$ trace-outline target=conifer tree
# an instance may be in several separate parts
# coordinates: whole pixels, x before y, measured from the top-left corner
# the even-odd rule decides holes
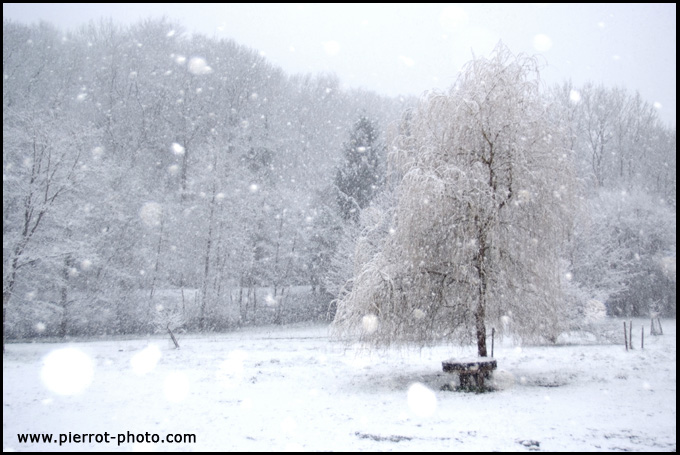
[[[378,141],[378,133],[375,126],[367,117],[362,115],[355,123],[350,134],[350,139],[344,143],[344,162],[336,173],[335,182],[338,192],[338,206],[343,219],[358,222],[360,210],[366,207],[377,192],[381,182],[380,157],[384,149],[383,145]]]

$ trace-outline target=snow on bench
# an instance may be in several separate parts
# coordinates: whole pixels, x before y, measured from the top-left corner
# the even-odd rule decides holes
[[[455,373],[459,375],[461,388],[470,388],[475,387],[479,390],[484,390],[484,379],[489,377],[490,372],[497,368],[497,361],[493,358],[487,358],[451,359],[443,361],[442,364],[444,372]]]

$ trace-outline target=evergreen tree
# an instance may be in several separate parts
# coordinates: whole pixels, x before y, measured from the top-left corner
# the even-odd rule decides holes
[[[384,146],[378,141],[378,133],[375,126],[367,117],[362,115],[355,123],[350,134],[350,139],[344,145],[344,163],[338,170],[335,178],[335,182],[338,192],[338,203],[340,212],[344,220],[351,220],[358,223],[360,210],[365,208],[374,197],[382,181],[380,165],[380,156],[384,150]]]

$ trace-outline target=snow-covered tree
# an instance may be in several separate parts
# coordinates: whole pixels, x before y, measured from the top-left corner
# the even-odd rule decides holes
[[[551,116],[562,125],[567,133],[565,147],[574,151],[584,186],[584,208],[565,253],[568,261],[569,288],[572,295],[582,295],[575,307],[582,307],[592,300],[605,304],[609,314],[643,315],[653,306],[667,315],[675,315],[674,285],[659,266],[660,257],[673,258],[675,245],[674,231],[675,221],[676,153],[675,132],[662,125],[655,107],[642,99],[638,93],[631,95],[621,88],[609,88],[588,83],[578,89],[568,83],[553,90],[551,96]]]
[[[606,301],[609,314],[642,317],[648,316],[650,312],[661,312],[665,315],[675,316],[675,281],[666,273],[665,264],[675,260],[676,230],[676,216],[674,210],[664,201],[642,192],[603,192],[599,195],[597,211],[605,214],[596,218],[602,228],[602,243],[614,251],[616,260],[612,256],[599,259],[606,261],[602,266],[604,272],[585,269],[581,274],[622,276],[618,291],[610,296]]]
[[[344,145],[344,162],[338,170],[335,178],[335,182],[338,192],[338,201],[339,209],[344,219],[358,221],[360,211],[367,206],[377,192],[382,179],[381,162],[381,156],[385,147],[378,141],[378,130],[368,118],[362,115],[355,123],[350,134],[350,139]]]
[[[54,216],[66,193],[73,190],[77,175],[80,170],[79,161],[84,149],[84,134],[78,134],[77,130],[63,118],[52,118],[33,112],[16,113],[3,115],[3,166],[4,170],[3,213],[3,334],[5,329],[7,309],[15,291],[21,270],[48,259],[62,263],[66,262],[67,251],[59,251],[55,248],[47,248],[44,229],[50,216]],[[67,237],[67,227],[63,225],[56,227],[62,229],[60,239],[65,241]],[[43,239],[42,245],[36,242],[42,235]],[[49,234],[53,237],[60,235],[53,231]]]
[[[185,35],[180,25],[164,20],[149,20],[125,27],[106,20],[70,32],[63,32],[45,23],[27,26],[3,21],[3,129],[4,297],[12,295],[7,324],[9,335],[148,332],[156,301],[165,290],[192,291],[196,297],[186,302],[186,328],[222,329],[234,324],[240,312],[253,314],[262,287],[272,287],[276,298],[292,286],[310,285],[319,290],[336,241],[335,224],[318,219],[312,196],[333,184],[337,164],[357,111],[381,124],[397,114],[401,102],[366,92],[348,92],[334,75],[286,75],[257,52],[232,41]],[[38,188],[43,181],[30,167],[44,157],[50,161],[50,193],[65,185],[42,218]],[[327,191],[328,205],[338,220],[336,191]],[[22,237],[25,216],[38,223],[34,235],[30,223],[27,237]],[[30,146],[35,136],[37,161]],[[35,208],[24,212],[26,199]],[[72,164],[72,177],[63,172]]]
[[[559,254],[563,240],[571,226],[573,179],[570,154],[561,147],[561,129],[550,121],[540,90],[537,64],[533,58],[513,55],[501,44],[490,59],[478,58],[467,64],[456,84],[446,94],[434,93],[425,98],[410,116],[407,134],[401,135],[391,158],[401,179],[397,192],[396,228],[390,230],[382,250],[366,263],[354,279],[353,290],[340,301],[334,325],[339,334],[356,336],[379,345],[402,341],[422,344],[443,340],[476,340],[479,356],[486,356],[487,324],[528,337],[554,338],[559,324],[558,313],[561,297]]]
[[[335,298],[347,291],[356,265],[355,256],[356,244],[366,237],[366,232],[372,230],[372,226],[367,226],[365,221],[374,218],[375,209],[369,214],[362,213],[380,192],[384,179],[384,144],[379,138],[379,131],[374,123],[363,113],[355,122],[350,133],[350,139],[343,144],[343,160],[336,172],[334,182],[337,195],[335,212],[339,215],[335,230],[338,234],[332,246],[333,250],[326,267],[324,284]],[[375,224],[370,220],[369,225]]]
[[[358,223],[345,223],[336,248],[329,265],[326,280],[326,285],[331,293],[335,298],[335,302],[341,300],[352,291],[355,277],[359,274],[365,265],[371,261],[374,256],[380,252],[390,231],[394,213],[394,206],[391,193],[387,191],[377,196],[371,205],[360,212],[360,218]]]

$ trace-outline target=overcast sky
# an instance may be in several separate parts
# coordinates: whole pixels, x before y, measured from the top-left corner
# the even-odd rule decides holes
[[[676,125],[676,4],[514,4],[373,4],[351,5],[299,4],[12,4],[3,3],[3,18],[29,23],[43,19],[63,28],[74,28],[83,23],[105,17],[123,23],[132,23],[144,18],[165,16],[182,24],[189,33],[198,32],[209,36],[229,38],[257,50],[288,73],[334,72],[345,86],[366,88],[391,96],[401,94],[421,95],[426,90],[448,88],[455,80],[459,69],[475,55],[488,55],[500,39],[515,53],[538,54],[546,61],[541,77],[550,84],[571,79],[577,86],[587,81],[639,91],[644,99],[655,104],[662,119],[672,126]]]

